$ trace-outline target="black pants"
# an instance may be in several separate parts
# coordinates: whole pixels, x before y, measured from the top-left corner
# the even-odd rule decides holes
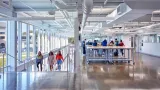
[[[39,68],[39,63],[42,67],[42,63],[41,62],[37,62],[37,68]]]
[[[122,53],[122,57],[124,55],[123,50],[124,49],[120,49],[120,52]]]
[[[83,47],[83,54],[86,54],[86,49],[87,48]]]

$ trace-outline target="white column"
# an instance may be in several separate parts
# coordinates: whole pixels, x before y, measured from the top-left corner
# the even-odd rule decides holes
[[[18,22],[18,61],[22,61],[22,23],[20,22]]]
[[[59,37],[59,48],[61,48],[61,37]]]
[[[36,51],[36,47],[37,49],[36,44],[36,28],[37,27],[33,26],[33,41],[32,39],[33,47],[32,45],[33,51],[33,56],[35,56],[37,52]]]
[[[42,31],[42,40],[41,38],[42,42],[42,53],[44,53],[44,31]]]
[[[53,35],[54,35],[52,32],[52,50],[53,50],[55,45],[54,44],[55,40]]]
[[[38,51],[39,51],[43,50],[41,48],[41,43],[42,41],[41,36],[41,32],[39,28],[38,30]],[[36,51],[36,53],[37,53],[37,52]]]
[[[8,21],[7,24],[7,49],[6,47],[7,51],[6,49],[7,53],[7,65],[8,65],[11,67],[7,70],[10,71],[17,71],[17,22],[15,21]]]
[[[26,43],[27,51],[27,61],[29,59],[30,55],[30,27],[29,26],[31,25],[27,24],[26,39]]]
[[[78,68],[80,67],[80,53],[79,49],[80,51],[79,44],[79,23],[78,18],[75,18],[74,23],[74,34],[75,48],[75,52],[74,65],[74,72],[78,72]]]
[[[50,36],[50,49],[53,50],[53,35],[52,37],[53,33],[51,33]]]
[[[48,52],[51,51],[50,46],[51,46],[50,43],[51,42],[50,37],[50,33],[48,32],[47,36],[48,34],[48,41],[47,39],[48,43]]]
[[[46,30],[45,32],[45,44],[44,42],[45,48],[45,52],[48,52],[48,36]]]
[[[55,36],[53,32],[53,39],[52,46],[53,44],[53,49],[55,49]]]

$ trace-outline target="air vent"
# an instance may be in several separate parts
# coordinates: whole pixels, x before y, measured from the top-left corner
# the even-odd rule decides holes
[[[160,10],[155,10],[157,11],[153,11],[152,14],[151,21],[155,22],[159,22],[160,20]]]

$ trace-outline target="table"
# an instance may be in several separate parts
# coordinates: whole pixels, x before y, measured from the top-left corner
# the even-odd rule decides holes
[[[133,65],[134,63],[134,47],[122,46],[88,46],[90,45],[86,46],[86,62],[88,63],[92,61],[96,62],[97,61],[102,61],[106,62],[110,61],[115,62],[119,61],[124,62],[128,61],[126,62],[130,63],[130,61],[133,61]],[[113,52],[116,50],[118,50],[118,53],[120,49],[123,49],[124,52],[124,56],[121,56],[119,54],[116,58],[113,54]],[[97,52],[102,51],[102,55],[99,56],[98,53],[96,56],[96,52],[99,53]],[[128,51],[127,53],[125,52]]]

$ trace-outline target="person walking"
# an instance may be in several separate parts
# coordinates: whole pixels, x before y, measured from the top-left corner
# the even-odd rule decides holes
[[[59,51],[56,56],[56,57],[58,68],[59,72],[61,69],[61,65],[64,60],[62,55],[61,52],[62,51]]]
[[[40,65],[40,70],[42,71],[43,58],[43,54],[42,56],[41,51],[39,51],[37,57],[36,58],[36,62],[38,70],[39,72],[39,63]]]
[[[48,65],[49,63],[50,71],[54,70],[53,69],[54,61],[54,55],[52,51],[49,53],[48,60]]]

